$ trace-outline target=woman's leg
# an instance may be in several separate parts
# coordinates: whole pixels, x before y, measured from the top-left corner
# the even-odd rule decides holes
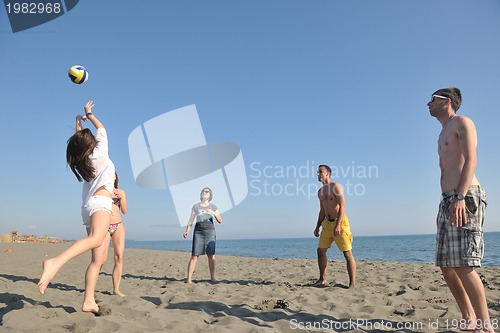
[[[109,243],[110,237],[108,232],[103,242],[99,247],[92,249],[92,258],[90,263],[87,269],[85,277],[85,286],[84,301],[82,307],[82,311],[87,312],[98,312],[99,308],[95,300],[95,288],[98,278],[100,272],[103,266],[106,261],[109,248]],[[89,234],[92,229],[88,229]],[[96,223],[102,223],[101,221]],[[94,221],[91,223],[94,224]]]
[[[216,281],[215,276],[215,265],[216,263],[215,258],[215,254],[212,255],[208,254],[207,255],[209,268],[210,272],[211,280],[212,282]]]
[[[43,273],[38,283],[39,291],[43,295],[46,288],[60,268],[68,261],[85,252],[94,248],[101,246],[108,232],[108,227],[111,216],[109,212],[103,211],[97,211],[92,216],[92,223],[88,237],[79,240],[74,243],[67,249],[57,256],[53,258],[45,260],[43,264]],[[101,221],[97,225],[94,221]]]
[[[206,233],[205,237],[206,237],[205,241],[207,242],[206,249],[205,249],[207,254],[209,269],[212,283],[213,282],[215,282],[215,257],[216,237],[215,230],[208,230],[204,233]]]
[[[120,289],[120,285],[122,277],[123,264],[123,260],[125,245],[125,229],[122,223],[114,233],[112,237],[112,240],[114,252],[114,266],[112,275],[113,287],[113,293],[121,297],[127,296],[125,294],[121,293]]]
[[[197,261],[199,256],[192,256],[189,262],[188,267],[187,283],[190,284],[192,283],[192,278]]]

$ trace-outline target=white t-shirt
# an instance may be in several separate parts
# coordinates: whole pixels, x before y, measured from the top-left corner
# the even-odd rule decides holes
[[[92,165],[95,171],[95,177],[91,182],[84,181],[82,195],[82,199],[83,201],[82,206],[86,204],[88,201],[100,187],[104,186],[112,196],[113,192],[115,175],[115,167],[108,154],[108,140],[105,128],[96,128],[95,136],[97,143],[90,157]]]

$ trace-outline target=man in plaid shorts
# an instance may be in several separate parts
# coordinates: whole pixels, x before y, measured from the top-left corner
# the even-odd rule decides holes
[[[462,102],[461,91],[457,88],[444,88],[436,91],[428,104],[430,115],[436,118],[441,123],[442,128],[438,141],[438,150],[441,173],[440,181],[442,193],[442,197],[437,218],[436,257],[436,265],[440,267],[444,278],[460,309],[462,316],[461,324],[459,329],[493,332],[488,311],[484,288],[481,280],[474,268],[480,266],[484,251],[483,233],[482,229],[486,204],[486,195],[475,175],[477,160],[476,152],[477,140],[476,129],[472,120],[464,116],[455,115]]]

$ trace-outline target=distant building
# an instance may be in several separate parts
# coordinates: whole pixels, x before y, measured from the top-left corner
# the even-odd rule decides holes
[[[12,235],[10,234],[2,234],[4,235],[0,235],[0,241],[3,243],[11,243],[12,241]]]
[[[0,234],[0,242],[5,243],[63,243],[64,241],[59,238],[55,237],[43,236],[38,237],[34,235],[18,235],[17,231],[12,231],[11,234]]]

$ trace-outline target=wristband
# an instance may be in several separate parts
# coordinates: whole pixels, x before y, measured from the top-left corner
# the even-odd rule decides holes
[[[191,211],[193,203],[199,195],[201,189],[208,186],[216,193],[217,206],[220,213],[227,211],[239,204],[245,199],[248,193],[248,185],[244,162],[240,148],[237,144],[226,142],[207,143],[195,105],[189,105],[160,115],[145,122],[133,130],[128,137],[129,155],[133,173],[136,184],[144,188],[153,189],[169,189],[180,225],[186,227],[185,215]]]
[[[87,115],[85,116],[89,117],[90,115],[94,115],[92,114],[94,113],[90,112],[85,114]]]

